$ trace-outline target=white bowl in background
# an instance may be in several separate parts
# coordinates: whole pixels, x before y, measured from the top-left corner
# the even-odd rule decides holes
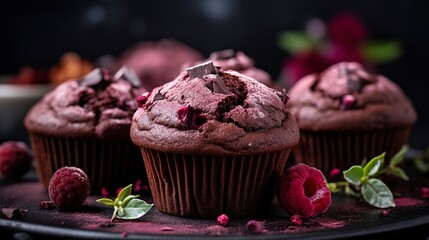
[[[8,140],[26,140],[26,132],[23,125],[23,120],[30,107],[44,96],[48,92],[52,89],[52,85],[48,84],[8,84],[7,81],[11,76],[9,75],[0,76],[0,142]]]

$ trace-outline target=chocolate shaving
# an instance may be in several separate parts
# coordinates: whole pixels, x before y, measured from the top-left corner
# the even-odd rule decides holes
[[[165,96],[164,95],[159,92],[161,91],[158,91],[153,98],[153,101],[156,101],[165,99]]]
[[[217,72],[217,70],[213,64],[213,62],[212,61],[208,61],[202,63],[186,69],[189,75],[190,79],[197,78],[202,78],[206,75],[211,74],[216,74]]]
[[[104,80],[108,81],[109,80],[110,80],[110,71],[104,68],[96,68],[84,76],[80,81],[80,85],[87,86],[95,86],[99,84]]]
[[[10,219],[14,218],[19,219],[23,219],[25,215],[28,211],[28,210],[20,208],[2,208],[1,210],[0,208],[0,213],[2,213],[5,217]]]
[[[236,53],[235,52],[233,49],[225,49],[227,50],[216,51],[210,54],[209,58],[212,59],[216,60],[221,59],[226,59],[234,57]]]
[[[131,69],[128,67],[124,65],[116,72],[113,78],[115,80],[123,79],[129,82],[133,87],[137,88],[141,86],[141,82],[139,78],[135,72]]]
[[[219,76],[215,75],[207,75],[210,77],[207,77],[208,81],[206,81],[205,86],[210,89],[213,93],[229,94],[231,93],[226,85]]]
[[[376,81],[376,80],[372,75],[368,74],[361,69],[351,68],[346,64],[341,64],[339,70],[341,75],[347,79],[347,87],[351,93],[358,93],[361,91],[365,84],[368,84]]]

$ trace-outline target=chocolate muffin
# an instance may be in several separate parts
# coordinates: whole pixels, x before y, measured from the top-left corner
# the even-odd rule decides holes
[[[117,62],[117,69],[125,65],[135,72],[140,79],[144,87],[149,91],[156,87],[174,79],[179,73],[192,64],[203,59],[203,55],[196,50],[188,46],[183,43],[173,39],[164,39],[157,41],[148,41],[136,43],[124,51]]]
[[[271,204],[274,195],[274,186],[285,167],[290,151],[299,142],[299,132],[294,116],[285,109],[286,95],[282,92],[267,87],[256,80],[231,70],[227,71],[219,70],[209,61],[192,67],[180,73],[176,79],[155,89],[150,93],[144,94],[137,99],[140,107],[134,115],[131,127],[131,139],[141,149],[154,201],[159,210],[177,216],[212,218],[224,213],[235,217],[248,216],[261,213]]]
[[[273,80],[268,72],[256,67],[255,66],[254,60],[241,51],[235,51],[232,49],[224,49],[226,50],[216,51],[211,53],[208,59],[200,62],[212,61],[215,66],[219,67],[223,70],[233,70],[255,79],[269,87],[277,89],[281,89]]]
[[[302,162],[316,167],[326,174],[333,168],[344,170],[352,165],[361,164],[364,159],[368,160],[386,151],[386,162],[406,143],[411,129],[416,120],[417,116],[413,105],[397,84],[379,74],[370,74],[359,63],[351,62],[341,62],[330,67],[320,74],[313,74],[305,77],[297,82],[288,92],[290,97],[287,106],[296,118],[300,129],[301,139],[294,151],[294,156],[297,162]]]
[[[120,69],[114,76],[106,69],[97,68],[80,79],[69,80],[59,85],[47,94],[28,111],[24,120],[24,124],[29,134],[32,148],[36,161],[36,167],[39,180],[46,188],[53,173],[58,169],[64,166],[75,166],[84,170],[88,175],[91,185],[92,193],[100,193],[101,188],[106,186],[113,194],[118,187],[127,185],[141,179],[146,179],[143,162],[138,148],[131,142],[129,134],[132,116],[138,107],[135,98],[145,92],[135,74],[125,68]]]

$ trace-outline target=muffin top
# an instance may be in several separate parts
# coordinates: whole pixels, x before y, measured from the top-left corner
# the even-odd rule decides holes
[[[211,60],[216,67],[220,67],[223,70],[234,70],[255,79],[264,84],[270,87],[273,85],[273,81],[270,75],[265,71],[261,69],[255,67],[254,61],[241,51],[237,51],[237,52],[232,49],[224,49],[226,50],[216,51],[211,53],[208,59],[201,62],[211,61]]]
[[[317,131],[322,130],[372,130],[403,127],[410,126],[415,123],[417,116],[415,110],[410,101],[396,84],[384,76],[377,74],[370,74],[359,63],[353,62],[341,62],[330,67],[321,73],[309,75],[298,81],[289,91],[290,100],[288,101],[287,106],[296,118],[300,129]]]
[[[159,41],[148,41],[136,43],[125,51],[119,59],[117,64],[117,68],[125,65],[135,72],[142,82],[142,86],[149,91],[156,87],[174,79],[179,73],[192,64],[203,59],[203,55],[196,50],[174,39],[163,39]]]
[[[51,136],[66,137],[100,138],[103,139],[129,139],[129,132],[132,116],[138,107],[135,98],[145,92],[144,88],[140,87],[140,82],[133,72],[124,67],[122,68],[113,76],[108,69],[100,68],[95,69],[80,79],[69,80],[59,85],[46,95],[29,110],[24,120],[24,124],[28,131],[46,134]]]
[[[131,139],[138,146],[160,151],[187,154],[230,156],[244,154],[257,154],[276,151],[291,147],[297,144],[299,140],[299,131],[294,117],[285,108],[285,103],[288,98],[285,91],[281,92],[268,87],[254,79],[231,70],[225,71],[215,68],[212,62],[208,61],[192,67],[180,73],[176,79],[155,89],[150,93],[144,94],[137,99],[140,107],[134,115],[131,130]]]

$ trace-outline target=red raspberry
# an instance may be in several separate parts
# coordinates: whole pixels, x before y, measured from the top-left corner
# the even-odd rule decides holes
[[[225,214],[221,214],[221,215],[217,217],[217,220],[218,224],[222,225],[223,226],[228,226],[230,220],[228,216]]]
[[[299,215],[304,218],[314,217],[320,213],[326,212],[331,204],[331,194],[324,177],[321,171],[315,168],[302,163],[299,163],[287,169],[285,173],[281,176],[277,191],[277,197],[280,205],[291,215]]]
[[[48,188],[50,198],[53,203],[56,207],[60,209],[67,210],[81,206],[85,201],[89,194],[90,190],[90,185],[89,180],[86,174],[82,169],[75,167],[70,167],[66,166],[57,170],[53,175],[50,180]]]
[[[8,141],[0,144],[0,175],[1,175],[7,178],[18,178],[28,172],[31,167],[32,161],[33,159],[31,151],[27,145],[23,142],[17,141]]]

